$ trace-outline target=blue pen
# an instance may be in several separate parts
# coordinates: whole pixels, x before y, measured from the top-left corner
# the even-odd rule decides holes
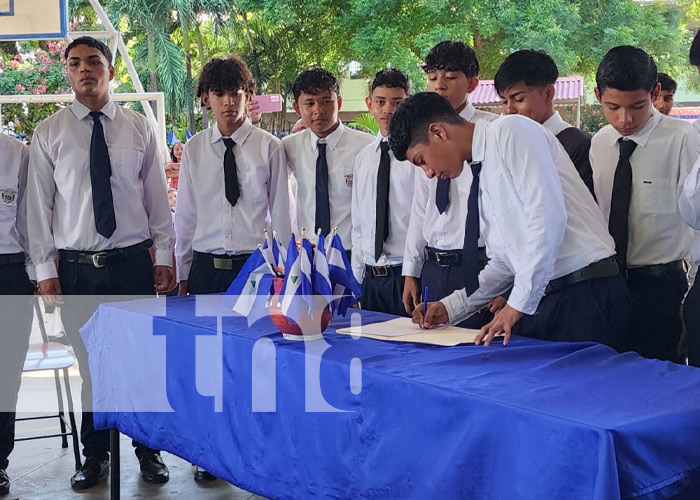
[[[423,316],[425,319],[426,313],[427,315],[428,295],[428,286],[424,287],[423,298],[424,303],[423,304]]]

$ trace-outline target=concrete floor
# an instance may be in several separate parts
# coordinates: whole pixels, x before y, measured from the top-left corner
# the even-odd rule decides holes
[[[10,464],[7,470],[11,480],[10,494],[0,498],[4,500],[74,500],[109,499],[109,477],[105,478],[94,488],[81,492],[71,490],[70,479],[74,471],[74,459],[70,437],[68,448],[61,448],[61,438],[49,438],[40,440],[17,442],[10,458]],[[121,456],[121,499],[136,498],[160,499],[185,498],[212,500],[266,500],[263,498],[238,488],[222,480],[204,484],[194,483],[193,470],[189,463],[173,455],[163,453],[163,458],[170,471],[170,481],[162,485],[150,485],[141,478],[137,460],[134,456],[130,438],[122,435]],[[18,404],[18,417],[35,415],[48,409],[56,411],[56,393],[52,372],[24,373]],[[55,433],[59,431],[57,419],[35,421],[17,422],[17,438],[44,433]],[[70,379],[76,411],[76,418],[80,419],[80,379],[76,364],[70,370]],[[53,314],[44,314],[44,321],[48,334],[52,334],[55,319]],[[34,322],[31,343],[41,343],[38,321]]]

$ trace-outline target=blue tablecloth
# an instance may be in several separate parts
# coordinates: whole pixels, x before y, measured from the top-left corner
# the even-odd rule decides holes
[[[180,298],[152,299],[101,306],[82,331],[91,359],[96,409],[119,410],[95,415],[98,428],[117,426],[122,432],[154,448],[170,451],[245,489],[275,499],[520,499],[547,500],[700,498],[700,370],[615,352],[606,346],[589,343],[550,343],[515,337],[510,345],[442,347],[354,339],[333,331],[349,324],[351,318],[334,320],[324,338],[330,346],[320,357],[320,384],[325,401],[343,412],[305,412],[305,343],[284,340],[267,318],[248,329],[244,318],[221,318],[223,362],[207,356],[202,344],[216,340],[217,318],[195,316],[194,299]],[[254,352],[255,345],[276,355],[276,370],[260,388],[276,385],[275,412],[253,412],[252,373],[259,357]],[[221,370],[221,398],[201,396],[195,372],[210,363],[214,379]],[[351,375],[352,358],[361,359],[361,390]],[[361,312],[363,322],[383,321],[385,314]],[[172,407],[172,411],[144,413],[145,409]]]

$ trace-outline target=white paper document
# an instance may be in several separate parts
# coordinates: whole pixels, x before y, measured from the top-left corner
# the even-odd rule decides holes
[[[479,330],[444,325],[431,330],[424,330],[412,322],[411,318],[397,318],[388,321],[362,325],[336,330],[340,334],[347,334],[370,338],[378,340],[421,343],[444,346],[454,346],[462,344],[474,343],[475,337],[479,334]]]

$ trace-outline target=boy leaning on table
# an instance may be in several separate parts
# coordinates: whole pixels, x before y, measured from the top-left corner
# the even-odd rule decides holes
[[[625,329],[630,308],[625,286],[615,260],[614,243],[593,197],[578,174],[566,152],[554,135],[530,119],[516,115],[502,117],[493,122],[469,122],[460,117],[446,99],[434,93],[421,93],[406,99],[393,116],[390,127],[390,145],[397,159],[407,159],[422,169],[427,176],[458,177],[467,160],[472,170],[473,178],[468,200],[470,217],[466,221],[465,254],[477,254],[480,233],[485,238],[490,260],[481,272],[475,267],[466,277],[465,287],[440,301],[429,304],[426,315],[417,307],[412,318],[427,329],[443,323],[457,323],[475,313],[492,300],[512,287],[508,302],[482,330],[476,340],[488,345],[497,334],[504,334],[504,344],[508,343],[511,333],[550,340],[597,341],[621,350],[626,347]],[[479,214],[484,226],[480,227]]]

